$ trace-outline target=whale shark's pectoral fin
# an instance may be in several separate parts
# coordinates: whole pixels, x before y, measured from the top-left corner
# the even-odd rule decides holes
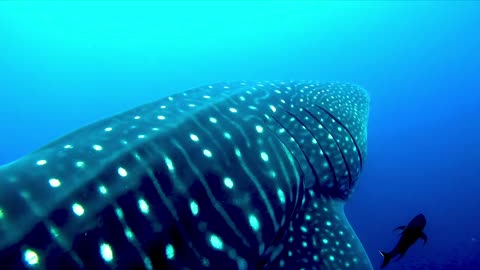
[[[337,269],[360,270],[374,270],[365,251],[359,239],[347,219],[344,212],[344,202],[323,198],[316,197],[311,199],[307,198],[304,210],[292,222],[284,237],[285,240],[277,247],[280,253],[275,257],[279,258],[262,269],[323,269],[328,270]],[[267,256],[274,256],[275,252],[267,253]],[[312,196],[310,192],[307,197]]]
[[[397,228],[393,229],[394,232],[397,231],[401,230],[403,233],[403,230],[407,227],[405,226],[398,226],[400,227],[395,227]]]
[[[424,241],[424,245],[426,245],[427,241],[427,235],[426,234],[422,232],[422,235],[421,233],[420,238]]]

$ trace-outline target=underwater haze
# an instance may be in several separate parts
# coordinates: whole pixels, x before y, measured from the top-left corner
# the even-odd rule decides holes
[[[480,135],[480,2],[417,2],[411,1],[373,2],[232,1],[116,2],[72,1],[0,2],[0,165],[12,162],[63,135],[85,125],[149,102],[198,86],[227,81],[281,81],[300,80],[354,83],[367,89],[371,99],[368,128],[368,155],[356,189],[346,207],[346,213],[376,270],[383,260],[378,250],[390,251],[399,239],[392,229],[405,224],[418,213],[423,213],[428,221],[425,230],[429,242],[424,246],[420,240],[398,261],[391,262],[386,269],[394,270],[439,269],[480,269]]]

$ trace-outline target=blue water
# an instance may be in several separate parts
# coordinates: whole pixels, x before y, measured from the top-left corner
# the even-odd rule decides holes
[[[480,269],[480,180],[480,29],[480,2],[362,2],[358,3],[270,2],[251,2],[243,3],[198,2],[152,3],[119,2],[115,3],[65,2],[34,3],[30,2],[0,2],[0,164],[9,162],[72,130],[99,119],[188,88],[219,81],[244,80],[285,80],[296,79],[355,82],[370,91],[371,99],[367,163],[356,191],[347,206],[347,214],[364,245],[374,266],[379,267],[381,260],[378,250],[390,250],[398,239],[391,229],[406,224],[417,212],[425,213],[428,222],[426,230],[429,240],[425,248],[418,242],[401,261],[391,263],[387,269]]]

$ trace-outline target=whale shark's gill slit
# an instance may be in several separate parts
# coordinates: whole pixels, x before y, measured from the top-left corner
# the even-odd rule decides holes
[[[353,180],[351,170],[346,158],[339,144],[335,138],[333,140],[335,143],[342,157],[344,163],[347,169],[349,177],[349,189],[350,189],[353,183]],[[301,108],[317,121],[319,125],[321,125],[333,138],[333,135],[327,127],[321,123],[321,121],[313,115],[310,111],[303,107],[301,107]],[[327,154],[324,151],[325,156],[327,159],[328,160]],[[330,162],[329,160],[329,164],[331,164]],[[333,171],[333,166],[332,169]]]
[[[280,142],[290,154],[293,159],[294,160],[300,174],[301,183],[302,183],[306,182],[304,180],[306,176],[306,174],[302,169],[301,163],[300,162],[295,154],[292,149],[288,146],[286,142],[284,142],[268,124],[267,121],[264,121],[265,125],[266,128],[271,132],[274,137],[280,141]],[[300,198],[303,197],[304,191],[304,189],[299,187],[304,187],[304,184],[300,184],[298,188],[297,195],[297,200],[294,205],[292,213],[288,218],[290,221],[293,217],[296,209],[299,209],[300,205]],[[279,126],[285,130],[287,130],[285,128],[275,117],[271,116],[271,117]],[[297,147],[300,147],[296,141],[294,141],[297,145]],[[289,222],[285,222],[286,226],[290,223]]]
[[[305,178],[309,175],[308,172],[303,171],[302,165],[300,161],[297,159],[296,155],[290,147],[274,132],[271,132],[275,135],[274,136],[278,138],[294,158],[297,164],[302,175],[301,176],[302,180],[299,188],[299,192],[304,190],[305,185]],[[313,166],[309,161],[306,154],[301,148],[299,142],[294,138],[292,133],[277,119],[272,115],[268,115],[284,130],[297,146],[302,153],[305,159],[306,159],[311,171],[312,171],[313,174]],[[302,198],[303,198],[303,194],[298,194],[297,199],[295,202],[294,210],[300,207]],[[292,215],[290,219],[293,217]],[[293,215],[294,211],[292,214]]]
[[[295,142],[299,148],[308,164],[314,176],[315,180],[315,182],[319,181],[318,175],[317,174],[314,168],[307,155],[301,146],[301,145],[292,133],[280,123],[281,122],[272,115],[270,116],[283,128],[284,128],[287,133]],[[291,113],[287,111],[287,113],[291,115]]]
[[[330,172],[332,173],[333,177],[333,181],[337,186],[338,189],[339,185],[339,181],[335,172],[333,164],[325,151],[322,147],[320,143],[317,143],[317,144],[322,152],[329,166]],[[315,140],[317,140],[313,133],[312,132],[302,120],[291,112],[286,112],[291,116],[304,127]],[[316,171],[314,171],[314,174],[316,178],[316,182],[320,182],[320,181],[317,175]],[[309,161],[307,157],[307,161],[311,164],[310,161]],[[303,152],[304,152],[302,148],[300,147],[302,151]],[[313,167],[313,166],[314,165],[310,166]]]
[[[264,125],[273,135],[273,136],[279,140],[289,152],[291,156],[295,161],[299,169],[299,171],[301,174],[301,178],[303,179],[305,175],[305,174],[301,168],[301,164],[297,157],[296,156],[288,146],[275,132],[268,124],[268,122],[264,120]],[[276,119],[272,116],[271,116],[282,128],[286,130],[284,126]]]
[[[330,172],[332,173],[333,177],[333,182],[337,185],[337,189],[339,185],[339,181],[335,171],[333,163],[325,150],[320,143],[317,143],[322,152],[323,156],[327,162],[329,166]],[[314,117],[309,111],[302,107],[299,108],[301,108],[307,112],[310,115],[321,125],[317,118]],[[302,121],[297,117],[293,115],[292,116],[294,117],[304,126],[306,127]],[[318,141],[317,139],[308,128],[306,128],[314,139]]]
[[[346,126],[335,116],[329,111],[322,107],[318,105],[314,104],[314,106],[318,108],[324,112],[328,115],[334,120],[341,126],[342,126],[349,135],[353,142],[356,148],[360,163],[360,168],[363,168],[363,158],[359,147],[354,137]]]

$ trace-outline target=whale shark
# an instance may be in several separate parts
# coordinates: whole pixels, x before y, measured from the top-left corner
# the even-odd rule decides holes
[[[323,83],[312,81],[289,81],[285,82],[222,82],[190,89],[96,122],[65,135],[21,158],[0,167],[0,269],[292,269],[341,269],[364,270],[373,268],[359,239],[345,216],[344,207],[356,186],[366,158],[369,96],[362,87],[347,83]]]

